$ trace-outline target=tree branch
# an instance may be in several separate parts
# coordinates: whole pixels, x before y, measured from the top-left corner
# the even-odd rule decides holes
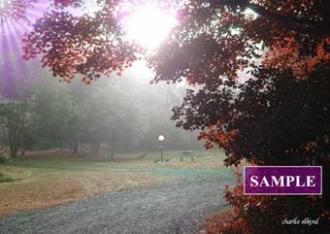
[[[209,0],[210,6],[213,7],[218,8],[221,6],[239,7],[243,9],[248,8],[252,10],[260,16],[268,18],[280,24],[287,29],[301,33],[308,34],[328,35],[330,33],[329,20],[325,19],[322,21],[317,21],[306,19],[295,17],[297,16],[279,14],[278,12],[274,12],[258,4],[252,3],[248,0]]]

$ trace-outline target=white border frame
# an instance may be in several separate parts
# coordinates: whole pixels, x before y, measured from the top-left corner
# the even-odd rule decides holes
[[[267,165],[269,166],[244,166],[243,169],[243,194],[246,195],[287,195],[305,196],[308,195],[323,195],[323,166],[271,166]],[[268,168],[272,168],[276,167],[281,168],[320,168],[320,193],[246,193],[245,178],[245,168],[247,168],[248,167],[254,167],[259,168],[257,167]]]

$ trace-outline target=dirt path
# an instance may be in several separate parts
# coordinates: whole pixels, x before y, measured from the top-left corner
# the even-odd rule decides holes
[[[107,233],[148,234],[169,233],[173,234],[180,233],[196,233],[202,221],[208,214],[219,210],[226,206],[222,197],[225,184],[232,184],[234,180],[228,171],[225,173],[213,170],[208,172],[204,172],[197,175],[191,175],[185,171],[181,177],[174,182],[165,183],[156,187],[138,189],[133,191],[115,192],[108,193],[101,196],[63,206],[13,216],[0,220],[0,233],[5,234],[10,233],[14,234],[27,233],[35,234],[40,233],[50,234],[71,233]],[[177,170],[179,175],[181,171]]]

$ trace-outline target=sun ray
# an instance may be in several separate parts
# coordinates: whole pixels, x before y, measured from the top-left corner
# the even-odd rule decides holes
[[[28,67],[22,56],[22,38],[24,34],[32,29],[32,25],[37,18],[41,17],[49,5],[50,1],[48,0],[43,1],[39,0],[0,0],[0,97],[10,100],[16,100],[21,97],[24,92],[21,92],[29,83]]]
[[[17,59],[21,59],[22,57],[21,45],[21,41],[20,38],[22,38],[22,34],[23,35],[21,27],[18,27],[18,25],[14,23],[11,22],[7,24],[12,28],[11,32],[12,31],[11,35],[9,35],[11,44],[12,51],[14,56],[15,56],[15,60]]]

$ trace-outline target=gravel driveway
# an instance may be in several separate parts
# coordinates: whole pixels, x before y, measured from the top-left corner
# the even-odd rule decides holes
[[[9,233],[14,234],[28,233],[33,234],[42,233],[46,234],[77,233],[107,233],[152,234],[169,233],[173,234],[178,233],[196,233],[204,218],[210,213],[215,212],[225,207],[226,205],[223,199],[223,190],[225,184],[233,184],[234,180],[228,170],[205,170],[197,173],[192,169],[176,169],[171,171],[161,170],[154,173],[171,173],[179,179],[176,179],[151,188],[142,188],[130,191],[116,192],[107,193],[100,196],[62,206],[42,210],[13,216],[0,220],[0,233],[5,234]]]

